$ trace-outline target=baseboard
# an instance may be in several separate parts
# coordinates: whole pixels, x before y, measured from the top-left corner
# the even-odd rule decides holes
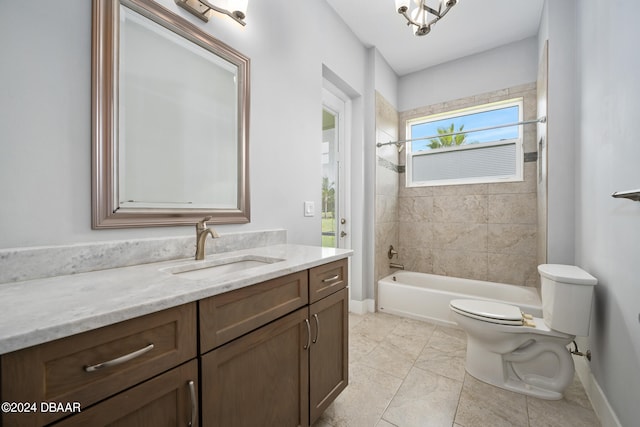
[[[609,403],[607,398],[592,373],[587,359],[583,357],[574,357],[576,372],[595,411],[601,423],[602,427],[623,427]]]
[[[349,305],[349,311],[356,314],[363,314],[371,312],[375,312],[375,301],[372,299],[367,299],[363,301],[350,300]]]

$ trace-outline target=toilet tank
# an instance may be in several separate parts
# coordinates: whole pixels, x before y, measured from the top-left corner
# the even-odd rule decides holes
[[[570,265],[552,264],[545,264],[537,266],[541,277],[541,292],[544,323],[551,329],[573,335],[587,336],[589,332],[590,320],[594,287],[597,283],[597,279],[578,267]]]

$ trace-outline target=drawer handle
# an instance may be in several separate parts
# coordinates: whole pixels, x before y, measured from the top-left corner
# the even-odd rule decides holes
[[[197,413],[197,404],[195,390],[195,385],[193,380],[190,380],[188,383],[190,395],[191,405],[191,415],[190,420],[187,427],[191,427],[195,425],[195,417]]]
[[[311,331],[309,319],[305,319],[305,322],[307,330],[307,342],[303,349],[306,350],[310,347],[311,343]]]
[[[138,357],[150,351],[154,348],[154,344],[150,344],[145,347],[141,349],[114,359],[101,363],[94,365],[89,366],[85,366],[84,369],[87,372],[92,372],[122,364]]]
[[[340,276],[341,275],[337,274],[333,276],[322,280],[323,283],[330,282],[336,280],[340,278]]]
[[[316,333],[315,337],[312,341],[313,345],[314,344],[318,341],[319,335],[319,330],[320,326],[318,314],[313,314],[313,318],[315,319],[316,327]]]

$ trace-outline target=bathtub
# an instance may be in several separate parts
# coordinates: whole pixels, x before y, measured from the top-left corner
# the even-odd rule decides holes
[[[405,271],[398,271],[378,281],[378,310],[382,312],[452,326],[457,324],[450,317],[449,302],[454,299],[478,299],[502,302],[518,306],[523,311],[537,317],[542,317],[541,301],[536,288],[443,276]]]

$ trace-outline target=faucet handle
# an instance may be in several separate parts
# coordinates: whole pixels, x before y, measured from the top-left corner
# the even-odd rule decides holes
[[[392,259],[394,255],[397,256],[398,254],[398,252],[396,251],[392,245],[390,245],[389,249],[387,254],[389,259]]]
[[[196,229],[197,231],[201,231],[207,228],[206,222],[212,219],[212,217],[211,216],[207,216],[200,221],[196,223]]]

